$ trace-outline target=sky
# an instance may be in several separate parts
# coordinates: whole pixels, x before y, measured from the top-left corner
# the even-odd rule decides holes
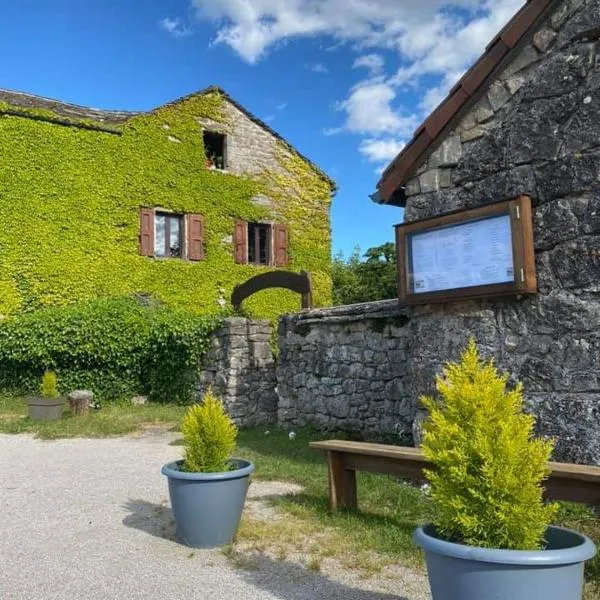
[[[374,204],[368,197],[374,192],[381,172],[400,150],[420,124],[525,0],[264,0],[69,0],[3,0],[0,42],[0,86],[93,107],[110,109],[147,110],[210,85],[219,85],[245,107],[268,124],[337,181],[339,189],[332,206],[333,251],[348,256],[357,244],[363,250],[393,240],[393,225],[403,221],[402,209]]]

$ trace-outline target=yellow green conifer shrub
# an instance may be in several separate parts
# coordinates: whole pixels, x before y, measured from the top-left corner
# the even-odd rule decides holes
[[[556,504],[544,504],[542,483],[550,473],[547,464],[553,448],[553,441],[534,438],[535,417],[525,413],[522,387],[520,383],[513,389],[507,389],[508,374],[499,374],[492,361],[485,362],[480,358],[475,341],[471,339],[459,362],[447,364],[442,375],[437,378],[437,389],[441,398],[425,397],[421,399],[430,414],[424,425],[424,456],[436,467],[426,473],[431,486],[431,496],[436,509],[434,523],[437,531],[447,539],[479,547],[522,550],[534,550],[542,547],[545,532],[557,509]]]
[[[57,382],[57,376],[55,372],[51,371],[46,371],[42,378],[42,383],[41,387],[42,397],[50,399],[58,397]]]
[[[228,462],[236,446],[237,436],[237,428],[226,413],[222,403],[210,389],[204,395],[202,403],[191,406],[184,417],[181,429],[183,435],[185,448],[183,469],[188,472],[208,473],[223,472],[228,470]]]

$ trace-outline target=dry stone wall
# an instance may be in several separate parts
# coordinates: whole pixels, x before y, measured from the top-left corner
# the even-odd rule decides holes
[[[275,423],[277,414],[276,376],[275,365],[271,343],[272,327],[269,321],[261,321],[242,318],[228,318],[213,338],[210,349],[205,359],[196,396],[200,400],[209,385],[222,398],[229,413],[238,425],[251,426]]]

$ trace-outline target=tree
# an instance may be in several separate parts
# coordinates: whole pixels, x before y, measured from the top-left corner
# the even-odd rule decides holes
[[[332,271],[334,305],[340,305],[394,298],[397,296],[396,275],[396,255],[394,243],[389,242],[382,245],[368,249],[362,257],[366,260],[361,260],[360,249],[358,245],[346,260],[341,252],[334,257]]]

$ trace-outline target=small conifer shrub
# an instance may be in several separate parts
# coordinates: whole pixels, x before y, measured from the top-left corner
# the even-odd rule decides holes
[[[58,397],[57,382],[57,376],[55,372],[51,371],[46,371],[42,377],[41,392],[44,398],[52,399]]]
[[[211,473],[229,471],[229,460],[236,446],[237,436],[237,428],[225,411],[222,403],[210,389],[204,395],[202,403],[191,406],[184,417],[181,429],[183,435],[185,448],[183,470],[190,472]]]
[[[543,547],[545,532],[556,512],[558,506],[544,503],[542,482],[549,476],[548,462],[553,448],[553,441],[534,438],[535,418],[524,412],[524,402],[521,383],[513,389],[507,389],[508,376],[499,374],[492,361],[482,362],[475,341],[471,339],[459,362],[446,364],[442,376],[437,377],[437,389],[441,398],[424,397],[420,400],[430,413],[424,424],[423,452],[435,468],[426,472],[435,508],[434,527],[445,539],[478,547],[521,550],[534,550]]]

